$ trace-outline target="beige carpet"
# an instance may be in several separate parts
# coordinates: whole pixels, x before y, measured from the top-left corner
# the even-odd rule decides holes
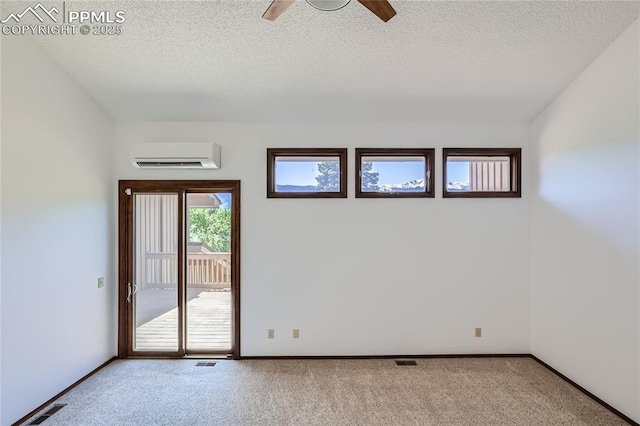
[[[439,425],[625,425],[622,420],[530,358],[463,358],[459,359],[417,359],[417,366],[396,366],[393,360],[262,360],[220,361],[213,367],[196,367],[197,360],[122,360],[114,362],[55,402],[68,405],[43,423],[47,426],[60,425]]]

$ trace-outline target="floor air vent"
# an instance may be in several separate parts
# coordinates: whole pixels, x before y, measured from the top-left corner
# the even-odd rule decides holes
[[[396,365],[401,366],[416,366],[417,364],[415,360],[395,360]]]
[[[41,424],[64,407],[67,405],[65,404],[54,404],[54,406],[50,409],[29,423],[27,424],[30,425],[37,425]]]
[[[195,365],[198,367],[214,367],[216,364],[216,362],[199,362]]]

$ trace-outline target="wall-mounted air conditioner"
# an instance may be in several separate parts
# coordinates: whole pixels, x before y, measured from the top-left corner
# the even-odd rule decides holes
[[[219,169],[221,165],[221,150],[219,145],[214,143],[142,143],[132,147],[130,152],[133,166],[140,168],[201,169]]]

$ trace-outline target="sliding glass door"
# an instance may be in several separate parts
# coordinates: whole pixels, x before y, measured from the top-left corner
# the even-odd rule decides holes
[[[187,294],[186,315],[186,343],[187,351],[196,352],[216,352],[231,350],[231,315],[232,311],[231,288],[231,279],[233,272],[231,253],[232,207],[233,193],[209,193],[187,194],[187,217],[188,243],[186,255]]]
[[[239,194],[240,186],[238,181],[120,181],[120,304],[119,353],[121,357],[146,356],[179,357],[191,354],[224,354],[239,357]]]
[[[127,301],[130,305],[134,319],[133,334],[133,351],[160,351],[177,352],[179,348],[179,319],[178,268],[179,194],[157,194],[133,193],[134,210],[133,225],[133,281],[127,284]]]

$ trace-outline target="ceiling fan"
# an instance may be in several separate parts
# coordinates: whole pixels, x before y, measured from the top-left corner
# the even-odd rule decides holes
[[[357,0],[363,5],[385,22],[395,16],[396,12],[388,0]],[[290,6],[296,1],[294,0],[273,0],[270,5],[264,13],[262,17],[272,21],[276,19]],[[327,11],[337,10],[347,5],[351,0],[305,0],[312,6],[320,10]]]

